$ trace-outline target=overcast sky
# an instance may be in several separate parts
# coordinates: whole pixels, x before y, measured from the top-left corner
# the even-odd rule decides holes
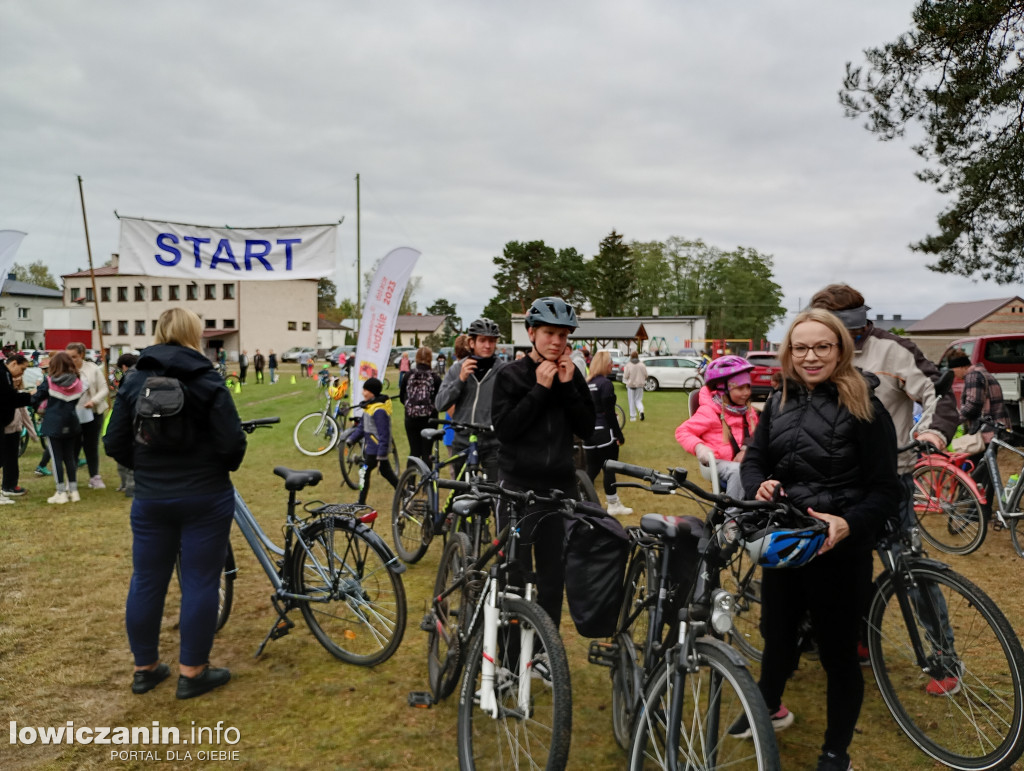
[[[855,121],[844,118],[837,97],[846,61],[862,61],[862,49],[890,41],[909,26],[912,1],[884,0],[837,3],[818,0],[614,2],[295,2],[0,1],[0,227],[28,231],[17,261],[44,260],[55,276],[88,266],[75,175],[83,177],[94,260],[98,266],[117,250],[118,226],[114,213],[210,225],[250,226],[325,223],[342,219],[335,281],[341,296],[356,296],[356,173],[361,175],[362,269],[397,245],[419,248],[419,309],[444,296],[470,321],[492,296],[493,258],[509,240],[536,240],[592,255],[613,227],[631,241],[697,238],[724,249],[747,246],[772,256],[791,311],[827,282],[846,281],[863,290],[874,312],[919,319],[944,302],[1014,295],[1022,289],[937,275],[907,245],[932,231],[942,198],[912,175],[921,164],[906,142],[880,144]]]

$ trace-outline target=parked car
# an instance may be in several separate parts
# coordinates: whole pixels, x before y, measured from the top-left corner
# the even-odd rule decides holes
[[[648,374],[644,387],[644,391],[654,391],[673,388],[692,390],[700,388],[704,381],[699,371],[702,363],[699,358],[674,356],[641,356],[640,360],[646,367]]]
[[[746,356],[747,360],[753,364],[754,368],[751,372],[752,397],[758,399],[766,398],[772,390],[771,380],[774,373],[781,373],[781,365],[777,354],[769,351],[750,351]]]
[[[408,353],[409,355],[410,363],[414,362],[417,349],[415,346],[399,346],[391,348],[390,357],[391,366],[398,367],[403,353]]]
[[[1024,417],[1024,388],[1021,381],[1024,374],[1024,333],[968,337],[954,341],[942,355],[938,363],[939,369],[946,370],[951,352],[955,349],[963,350],[970,359],[972,364],[980,362],[995,378],[1000,385],[1004,401],[1014,425],[1020,426]],[[953,392],[959,405],[964,385],[963,381],[958,380],[953,383]]]
[[[623,352],[618,349],[601,349],[610,355],[612,367],[610,378],[621,382],[623,369],[628,360],[628,356]]]
[[[327,353],[324,358],[331,364],[337,366],[342,355],[347,356],[355,352],[357,346],[353,345],[341,345],[336,347]]]
[[[311,347],[293,347],[285,351],[281,356],[281,362],[292,361],[298,361],[299,356],[304,353],[314,357],[316,353],[316,349]]]

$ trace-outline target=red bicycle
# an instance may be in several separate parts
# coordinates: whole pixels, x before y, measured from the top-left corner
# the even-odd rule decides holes
[[[922,454],[913,471],[914,491],[914,510],[922,537],[935,548],[945,553],[964,555],[969,554],[979,548],[986,535],[987,520],[983,508],[987,502],[986,493],[971,476],[975,466],[967,453],[948,453],[938,450],[928,442],[915,441],[905,447],[899,448],[899,452],[915,449]]]

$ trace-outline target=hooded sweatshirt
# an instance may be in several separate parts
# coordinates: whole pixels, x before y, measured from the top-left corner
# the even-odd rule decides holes
[[[76,373],[66,373],[56,377],[46,377],[32,397],[32,404],[38,408],[45,402],[45,412],[39,431],[41,436],[54,438],[73,437],[81,433],[81,427],[76,412],[77,405],[85,389],[85,385]]]

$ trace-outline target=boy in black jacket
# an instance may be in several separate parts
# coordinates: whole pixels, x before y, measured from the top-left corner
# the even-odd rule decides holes
[[[500,485],[513,490],[533,490],[542,494],[553,489],[571,492],[576,486],[573,446],[573,436],[589,437],[595,424],[595,410],[586,381],[571,361],[567,337],[578,325],[574,309],[556,296],[537,299],[530,307],[525,322],[533,348],[528,355],[504,367],[497,373],[491,411],[494,428],[500,443],[498,457]],[[564,582],[562,548],[565,533],[561,516],[544,505],[529,508],[521,522],[520,555],[528,571],[535,557],[539,604],[558,626],[560,620]],[[504,520],[504,510],[498,518]]]

